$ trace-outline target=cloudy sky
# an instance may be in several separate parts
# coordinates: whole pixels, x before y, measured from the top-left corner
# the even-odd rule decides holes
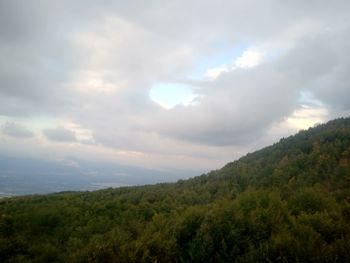
[[[1,0],[0,8],[0,154],[62,160],[74,158],[117,162],[121,164],[158,169],[186,169],[204,171],[221,167],[225,163],[296,132],[332,118],[350,115],[350,2],[346,0],[312,0],[308,1],[284,0],[151,1],[45,1]]]

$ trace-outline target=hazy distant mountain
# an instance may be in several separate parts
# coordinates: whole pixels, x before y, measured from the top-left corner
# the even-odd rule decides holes
[[[180,178],[186,178],[193,175],[194,171],[162,171],[128,166],[105,162],[91,162],[73,159],[75,160],[62,162],[14,157],[0,156],[0,196],[8,196],[15,195],[48,193],[62,191],[73,191],[93,190],[110,187],[114,187],[132,185],[140,185],[161,182],[175,181]]]

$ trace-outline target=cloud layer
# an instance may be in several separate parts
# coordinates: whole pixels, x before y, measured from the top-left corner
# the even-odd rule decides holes
[[[137,1],[101,1],[94,3],[83,1],[48,1],[32,0],[29,5],[17,0],[0,2],[0,109],[1,133],[12,138],[30,138],[37,147],[37,153],[48,151],[52,154],[61,155],[71,154],[86,155],[86,149],[122,161],[129,158],[133,164],[166,167],[200,167],[213,168],[250,150],[262,146],[299,129],[308,119],[323,120],[346,114],[350,109],[350,89],[349,85],[350,59],[349,55],[350,5],[347,1],[239,1],[148,1],[144,3]],[[195,103],[179,104],[168,110],[149,97],[152,87],[160,83],[178,83],[192,86]],[[18,146],[14,141],[7,142],[15,151]],[[302,115],[300,111],[316,114],[320,116]]]
[[[25,127],[19,124],[11,122],[7,122],[0,127],[0,128],[2,132],[3,133],[9,136],[16,138],[30,138],[34,136],[34,133]]]

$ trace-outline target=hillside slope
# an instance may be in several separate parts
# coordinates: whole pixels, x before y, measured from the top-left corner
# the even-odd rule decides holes
[[[40,196],[30,196],[5,199],[0,202],[0,262],[350,262],[350,118],[341,118],[286,138],[271,146],[247,155],[236,161],[228,164],[221,169],[187,180],[181,180],[176,183],[102,190],[94,192],[63,193]]]

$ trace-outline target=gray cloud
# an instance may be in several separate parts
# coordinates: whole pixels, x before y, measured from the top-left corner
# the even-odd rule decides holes
[[[349,51],[350,1],[280,1],[276,0],[260,1],[148,1],[144,3],[137,1],[101,1],[97,3],[88,3],[84,1],[34,1],[24,6],[23,2],[14,0],[0,2],[0,116],[31,118],[43,116],[62,122],[68,120],[92,132],[95,145],[102,145],[118,149],[150,153],[198,156],[207,151],[214,155],[225,146],[242,146],[263,137],[272,126],[286,118],[300,107],[300,93],[307,90],[330,109],[335,108],[339,113],[350,109],[349,76],[350,64]],[[269,58],[256,68],[231,70],[210,81],[203,80],[195,81],[189,77],[199,68],[217,67],[230,62],[234,57],[221,60],[216,57],[223,45],[232,48],[256,46],[267,50],[273,58]],[[187,107],[179,105],[171,110],[165,110],[150,100],[148,92],[156,82],[182,82],[194,85],[199,96],[200,105]],[[58,128],[43,130],[44,135],[50,140],[65,142],[77,142],[76,134],[72,131]]]
[[[285,74],[291,74],[300,79],[299,88],[312,92],[315,97],[332,108],[341,108],[346,110],[350,109],[350,87],[349,85],[350,55],[345,51],[350,49],[350,39],[349,35],[350,31],[350,23],[337,27],[322,28],[321,32],[315,32],[309,36],[303,38],[281,59],[277,65],[277,69],[282,71]]]
[[[59,127],[55,128],[47,129],[43,130],[43,134],[45,135],[47,139],[54,141],[61,142],[75,142],[77,141],[76,137],[75,132],[72,131],[64,128],[62,127]]]
[[[289,75],[275,70],[269,65],[262,65],[250,70],[237,70],[227,73],[222,74],[217,80],[197,84],[202,85],[200,92],[201,98],[199,106],[191,107],[179,106],[169,111],[164,112],[151,122],[151,126],[156,126],[162,134],[199,143],[211,145],[224,145],[243,144],[259,137],[272,123],[282,120],[284,116],[288,116],[296,107],[300,89],[299,86],[300,81],[296,79],[291,83]]]
[[[34,133],[25,127],[19,124],[12,122],[6,122],[6,123],[1,126],[0,125],[0,130],[5,134],[12,137],[19,138],[30,138],[34,136]]]

